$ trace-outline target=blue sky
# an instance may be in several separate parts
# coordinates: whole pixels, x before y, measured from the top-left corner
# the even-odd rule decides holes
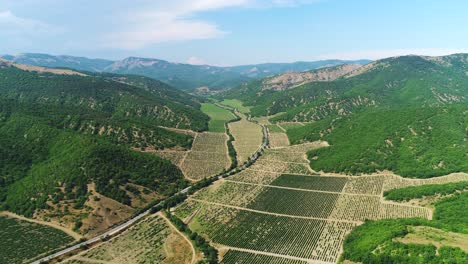
[[[391,0],[227,0],[80,0],[1,0],[0,5],[0,54],[14,54],[28,52],[75,55],[99,58],[118,59],[130,56],[152,57],[171,61],[198,64],[233,65],[268,62],[279,62],[306,61],[322,59],[358,59],[363,58],[376,59],[391,56],[408,54],[437,55],[468,51],[468,20],[466,16],[468,1],[460,0],[405,0]]]

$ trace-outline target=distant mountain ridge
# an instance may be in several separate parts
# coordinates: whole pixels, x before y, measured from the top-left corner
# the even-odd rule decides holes
[[[169,62],[164,60],[149,58],[130,57],[117,61],[101,59],[92,59],[84,57],[78,57],[63,55],[58,56],[46,54],[30,53],[15,55],[2,55],[1,58],[15,62],[29,65],[60,68],[69,68],[83,71],[98,72],[105,72],[125,74],[136,74],[160,80],[182,90],[193,91],[197,88],[205,87],[209,90],[223,90],[235,87],[242,83],[253,79],[266,77],[292,71],[305,71],[345,64],[356,64],[363,65],[369,63],[371,60],[358,60],[354,61],[334,60],[326,60],[307,62],[281,63],[269,63],[224,67],[205,65],[195,65]]]

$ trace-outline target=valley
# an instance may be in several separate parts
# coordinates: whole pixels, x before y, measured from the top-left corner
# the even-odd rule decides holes
[[[6,238],[12,235],[11,229],[34,233],[39,241],[52,234],[55,242],[46,240],[44,247],[36,249],[19,261],[13,254],[0,256],[11,263],[34,260],[65,263],[273,263],[283,264],[356,262],[373,263],[387,259],[435,263],[451,260],[461,264],[468,255],[464,246],[458,248],[457,243],[464,243],[467,231],[465,208],[467,203],[466,80],[464,71],[447,65],[467,62],[465,55],[455,55],[437,60],[409,56],[378,61],[368,66],[340,66],[304,73],[295,84],[284,84],[287,88],[264,89],[266,84],[271,85],[271,77],[247,83],[206,99],[178,91],[163,83],[143,77],[111,74],[76,75],[36,68],[25,69],[11,62],[0,64],[1,116],[0,128],[2,161],[0,182],[2,210],[58,225],[69,232],[0,215]],[[428,91],[425,78],[432,78],[439,86]],[[12,251],[21,254],[29,244],[25,243]],[[452,242],[437,243],[437,237],[445,237]],[[401,81],[404,70],[414,74]],[[4,243],[0,248],[6,251],[11,246]]]

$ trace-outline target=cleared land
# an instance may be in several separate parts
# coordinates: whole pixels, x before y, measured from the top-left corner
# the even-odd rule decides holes
[[[190,228],[208,238],[220,249],[229,249],[221,263],[300,263],[304,261],[333,263],[337,261],[340,254],[345,236],[354,228],[368,219],[417,218],[431,219],[432,215],[431,209],[419,206],[413,206],[385,201],[383,197],[384,190],[404,186],[431,184],[435,182],[449,182],[466,180],[467,175],[451,175],[437,179],[417,180],[407,179],[391,174],[372,175],[355,177],[343,176],[315,176],[306,159],[306,151],[326,145],[323,141],[267,150],[253,166],[225,180],[219,182],[194,194],[184,203],[175,209],[175,214],[188,223]]]
[[[237,155],[238,163],[242,164],[247,161],[250,156],[259,148],[262,143],[263,136],[262,127],[247,120],[243,119],[237,122],[229,123],[229,129],[234,138],[233,145],[236,151]]]
[[[155,215],[147,218],[128,230],[116,237],[76,256],[66,262],[67,264],[78,263],[105,263],[122,264],[126,263],[130,264],[135,263],[167,263],[165,264],[191,263],[193,254],[190,244],[176,230],[169,226],[168,222],[159,215]]]
[[[206,114],[210,117],[209,126],[209,131],[212,132],[217,132],[224,133],[225,131],[225,123],[231,120],[236,118],[230,111],[211,103],[204,103],[201,107],[201,111]]]
[[[75,240],[62,231],[51,227],[4,216],[0,216],[0,263],[21,263],[27,260],[61,247]]]
[[[225,99],[220,103],[222,104],[236,109],[240,112],[245,114],[250,112],[250,107],[243,106],[243,104],[240,100],[234,99]]]
[[[444,246],[457,247],[468,253],[468,235],[459,233],[449,232],[439,229],[431,227],[425,226],[413,226],[409,227],[409,233],[403,237],[394,239],[397,241],[408,244],[431,244],[439,248]]]
[[[206,132],[208,133],[200,133],[196,135],[191,150],[187,152],[185,158],[181,161],[180,166],[185,176],[192,180],[200,180],[206,177],[209,177],[221,172],[230,166],[230,160],[227,154],[227,145],[226,143],[228,138],[226,134]]]

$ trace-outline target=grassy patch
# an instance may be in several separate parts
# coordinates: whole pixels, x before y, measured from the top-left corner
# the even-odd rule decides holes
[[[219,132],[224,133],[225,131],[225,123],[233,119],[235,119],[235,116],[229,111],[216,105],[209,103],[204,103],[201,108],[202,112],[206,114],[210,117],[209,126],[208,124],[209,130],[209,131],[214,132]]]
[[[250,107],[247,107],[243,105],[242,101],[235,99],[224,99],[221,103],[221,104],[235,108],[237,108],[239,112],[244,113],[249,113],[250,111]]]
[[[270,133],[283,133],[284,131],[275,124],[271,125],[267,125],[267,127]]]

